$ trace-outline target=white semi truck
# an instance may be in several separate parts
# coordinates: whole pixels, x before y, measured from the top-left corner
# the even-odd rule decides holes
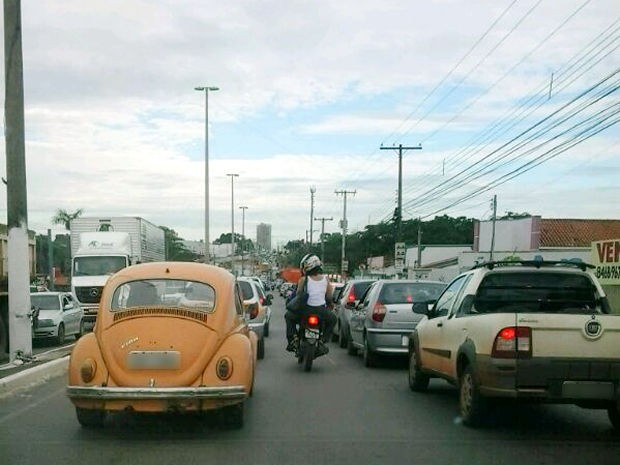
[[[140,217],[81,217],[71,221],[70,226],[72,263],[71,272],[71,289],[84,309],[86,328],[94,326],[102,290],[109,276],[121,269],[133,264],[165,260],[165,243],[164,230]]]

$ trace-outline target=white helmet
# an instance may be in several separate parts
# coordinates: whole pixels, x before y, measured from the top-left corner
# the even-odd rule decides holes
[[[307,274],[318,268],[322,268],[322,263],[320,259],[315,255],[311,255],[303,261],[303,269],[305,274]]]
[[[300,262],[299,268],[303,270],[304,270],[305,266],[305,261],[312,256],[311,254],[308,254],[304,255]]]

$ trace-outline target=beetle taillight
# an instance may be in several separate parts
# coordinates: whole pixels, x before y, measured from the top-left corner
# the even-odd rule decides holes
[[[383,322],[386,312],[386,308],[381,302],[377,302],[374,306],[372,312],[372,320],[378,322]]]
[[[493,346],[491,356],[495,358],[529,358],[532,354],[532,331],[530,327],[517,326],[519,327],[507,327],[500,330],[496,336]]]

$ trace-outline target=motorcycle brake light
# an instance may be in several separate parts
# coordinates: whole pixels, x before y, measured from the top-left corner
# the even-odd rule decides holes
[[[313,326],[318,326],[319,322],[319,320],[318,316],[314,315],[310,315],[309,317],[308,315],[307,321],[308,325]]]

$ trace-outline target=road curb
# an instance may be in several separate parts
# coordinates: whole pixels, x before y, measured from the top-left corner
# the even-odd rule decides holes
[[[14,393],[19,390],[29,388],[45,382],[51,378],[65,374],[68,370],[69,356],[67,356],[36,366],[0,379],[0,398],[5,397]]]

